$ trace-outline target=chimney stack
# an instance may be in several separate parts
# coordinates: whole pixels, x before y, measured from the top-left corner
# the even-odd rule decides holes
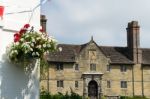
[[[127,45],[131,58],[132,59],[134,63],[141,63],[142,61],[142,51],[140,49],[140,40],[139,36],[140,32],[139,29],[140,31],[140,26],[139,26],[137,21],[133,21],[128,23],[127,32]]]
[[[46,24],[47,20],[45,15],[41,15],[40,18],[40,23],[44,31],[45,33],[46,31]]]

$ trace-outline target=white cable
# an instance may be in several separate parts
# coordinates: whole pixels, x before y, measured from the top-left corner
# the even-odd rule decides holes
[[[13,12],[7,13],[4,15],[16,14],[21,13],[32,12],[32,10],[23,10],[25,11]]]
[[[46,3],[48,0],[43,0],[43,1],[33,8],[31,15],[29,19],[29,23],[28,21],[29,24],[33,16],[34,11],[40,6]]]
[[[34,11],[40,6],[44,4],[48,1],[50,0],[43,0],[42,2],[37,5],[31,10],[26,10],[17,12],[13,12],[5,13],[5,15],[17,14],[24,13],[31,12],[31,17],[30,15],[29,22],[28,22],[29,24],[33,16]],[[5,6],[8,7],[10,6]]]

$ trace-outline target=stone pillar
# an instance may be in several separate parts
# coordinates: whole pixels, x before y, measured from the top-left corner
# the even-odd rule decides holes
[[[87,87],[86,89],[87,85],[86,82],[86,78],[84,76],[83,81],[83,93],[84,99],[87,95]]]

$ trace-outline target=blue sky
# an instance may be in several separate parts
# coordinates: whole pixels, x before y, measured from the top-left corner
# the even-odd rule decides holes
[[[41,13],[45,14],[48,20],[47,25],[47,30],[49,34],[49,35],[53,36],[57,39],[59,43],[76,44],[81,44],[86,43],[90,40],[91,36],[93,36],[98,45],[113,46],[126,46],[126,31],[127,23],[133,20],[138,21],[140,26],[140,42],[141,47],[149,47],[150,49],[150,43],[149,45],[150,39],[150,8],[149,3],[150,5],[150,0],[50,0],[43,5],[42,4]]]

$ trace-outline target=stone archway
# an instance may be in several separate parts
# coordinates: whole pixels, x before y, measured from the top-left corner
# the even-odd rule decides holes
[[[88,95],[90,98],[91,99],[97,99],[98,97],[98,85],[96,81],[95,80],[91,80],[88,85]]]

